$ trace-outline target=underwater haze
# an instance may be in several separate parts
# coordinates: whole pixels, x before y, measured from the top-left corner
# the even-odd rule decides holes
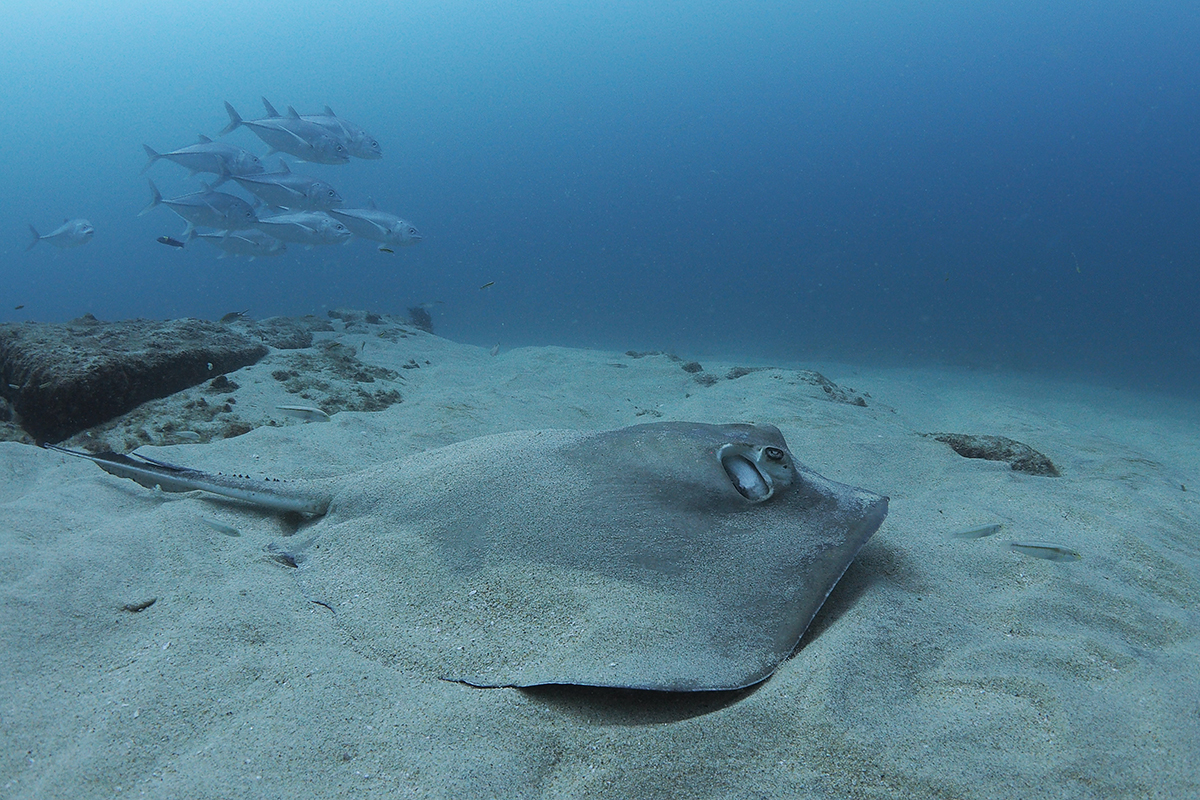
[[[1200,184],[1199,5],[1177,2],[810,2],[702,1],[245,3],[211,0],[205,3],[38,3],[9,7],[0,41],[0,98],[5,109],[1,321],[218,316],[247,308],[252,316],[319,314],[340,306],[399,313],[426,302],[438,334],[484,346],[540,344],[669,350],[755,362],[836,359],[858,363],[939,364],[1069,375],[1114,385],[1185,391],[1200,386]],[[150,200],[149,176],[167,198],[201,190],[202,178],[164,159],[145,172],[144,143],[161,153],[195,143],[200,133],[264,156],[269,148],[247,129],[221,136],[227,100],[247,121],[265,115],[260,97],[308,115],[329,107],[379,140],[384,158],[326,166],[285,157],[291,169],[331,183],[352,208],[372,200],[420,229],[421,243],[389,253],[362,239],[259,259],[225,258],[207,241],[166,248],[158,237],[183,238],[184,221],[164,207],[137,216]],[[30,223],[43,235],[77,216],[95,225],[91,242],[67,250],[42,243],[26,252]],[[251,200],[232,180],[220,189]]]

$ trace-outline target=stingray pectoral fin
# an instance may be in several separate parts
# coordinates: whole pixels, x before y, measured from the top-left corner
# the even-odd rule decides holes
[[[266,510],[321,515],[325,514],[332,499],[327,492],[308,491],[280,482],[208,473],[140,456],[133,457],[110,452],[94,454],[51,445],[42,445],[47,449],[90,460],[108,473],[132,480],[146,488],[158,488],[165,492],[183,492],[199,490],[239,500]]]

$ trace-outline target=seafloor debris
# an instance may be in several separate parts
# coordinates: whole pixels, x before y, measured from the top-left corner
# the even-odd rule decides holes
[[[409,319],[412,326],[428,333],[433,333],[433,324],[432,317],[426,309],[419,306],[408,308]]]
[[[1039,476],[1060,477],[1061,473],[1048,457],[1025,444],[1003,436],[977,435],[954,433],[931,433],[926,435],[950,446],[955,452],[964,457],[1008,462],[1012,470]]]

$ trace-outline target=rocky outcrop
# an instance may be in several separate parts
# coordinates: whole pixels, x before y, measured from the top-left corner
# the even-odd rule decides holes
[[[166,396],[260,360],[269,348],[222,324],[192,319],[162,321],[134,320],[106,323],[88,315],[64,324],[0,324],[0,394],[9,402],[21,427],[38,442],[56,442],[129,411],[145,401]]]
[[[976,435],[953,433],[934,433],[926,435],[950,446],[955,452],[964,457],[1007,462],[1012,470],[1034,475],[1050,477],[1060,477],[1061,473],[1048,457],[1024,443],[1006,437],[990,435]]]

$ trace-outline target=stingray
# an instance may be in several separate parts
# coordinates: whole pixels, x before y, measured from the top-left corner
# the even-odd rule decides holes
[[[769,425],[662,422],[601,432],[542,430],[483,436],[326,481],[277,482],[205,473],[148,459],[67,452],[89,458],[111,473],[168,491],[207,490],[268,508],[314,515],[303,548],[287,553],[305,597],[330,609],[349,647],[390,666],[482,687],[558,684],[675,691],[730,690],[761,683],[789,657],[824,600],[887,514],[887,497],[825,479],[796,461],[778,429]]]

